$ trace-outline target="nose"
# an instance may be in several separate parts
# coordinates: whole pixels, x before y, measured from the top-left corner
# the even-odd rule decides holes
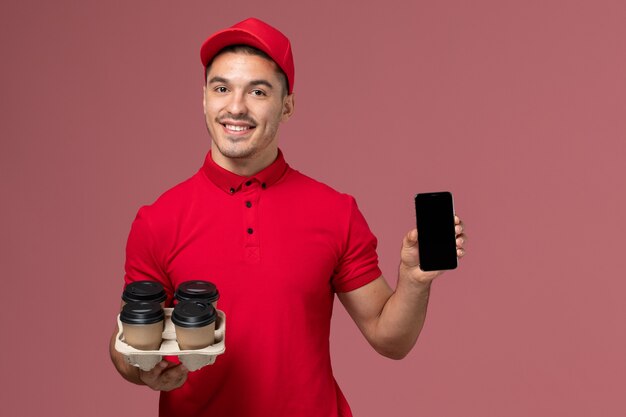
[[[226,106],[225,110],[229,112],[230,114],[235,115],[247,114],[247,110],[244,93],[240,92],[233,92],[233,94],[230,94]]]

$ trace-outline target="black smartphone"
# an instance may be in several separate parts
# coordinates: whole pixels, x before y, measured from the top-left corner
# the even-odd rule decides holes
[[[420,193],[415,196],[415,204],[417,225],[420,268],[424,271],[434,271],[455,269],[457,265],[456,236],[455,229],[453,198],[451,192],[434,192],[430,193]]]

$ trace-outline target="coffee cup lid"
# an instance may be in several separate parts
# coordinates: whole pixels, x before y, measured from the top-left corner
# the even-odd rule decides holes
[[[217,317],[216,309],[209,303],[195,300],[182,300],[173,308],[171,319],[174,324],[178,326],[190,328],[202,327],[210,324],[216,321]]]
[[[121,323],[143,325],[152,324],[164,320],[164,310],[158,302],[150,301],[134,301],[136,302],[131,302],[124,305],[120,314],[120,319]]]
[[[143,301],[154,301],[159,303],[165,301],[167,297],[166,293],[163,287],[159,282],[143,280],[144,281],[136,281],[127,285],[122,295],[122,299],[126,302]]]
[[[178,301],[191,300],[202,300],[211,303],[219,299],[219,292],[217,289],[216,285],[208,281],[198,280],[192,280],[190,281],[186,281],[180,284],[176,290],[175,296]]]

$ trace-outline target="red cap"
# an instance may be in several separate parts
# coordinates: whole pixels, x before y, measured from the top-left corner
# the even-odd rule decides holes
[[[289,86],[289,94],[293,93],[294,75],[294,64],[290,42],[288,38],[278,30],[264,22],[255,18],[249,18],[245,20],[212,35],[203,43],[200,53],[202,62],[205,67],[214,57],[219,51],[228,46],[241,44],[251,46],[260,50],[269,55],[272,59],[282,70],[286,74]]]

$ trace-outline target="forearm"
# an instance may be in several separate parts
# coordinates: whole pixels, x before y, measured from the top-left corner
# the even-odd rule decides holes
[[[400,270],[396,289],[386,302],[376,320],[372,330],[372,334],[370,342],[377,351],[383,355],[395,359],[400,359],[406,356],[415,344],[422,329],[425,321],[430,291],[431,282],[422,283],[411,280],[400,265]]]
[[[343,293],[338,293],[339,298],[366,338],[378,353],[393,359],[402,359],[413,348],[424,325],[432,281],[442,274],[442,271],[422,271],[419,266],[419,257],[417,241],[417,229],[412,229],[404,238],[402,247],[397,286],[393,292],[382,276],[375,280],[357,289]],[[462,222],[455,216],[457,243],[457,256],[461,258],[464,254],[463,244],[465,240]]]

